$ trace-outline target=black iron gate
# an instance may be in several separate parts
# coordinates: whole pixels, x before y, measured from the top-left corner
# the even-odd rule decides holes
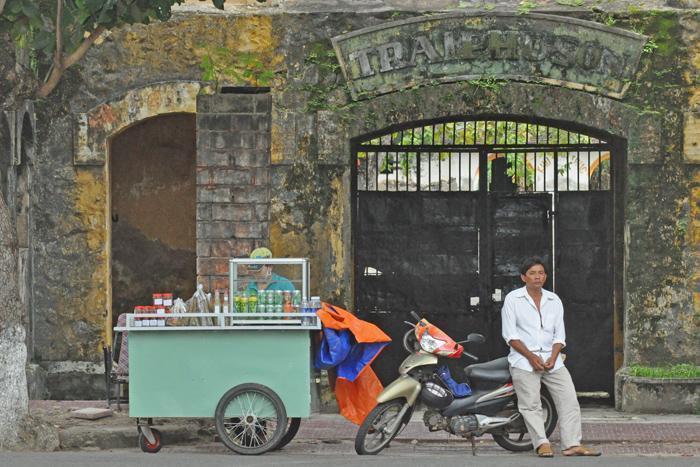
[[[379,135],[354,144],[356,159],[354,237],[355,259],[355,301],[357,315],[382,327],[395,341],[373,365],[384,383],[395,377],[399,362],[406,356],[400,343],[411,309],[421,313],[458,340],[471,331],[486,334],[489,345],[469,349],[484,359],[504,355],[508,349],[500,336],[500,307],[507,292],[522,286],[518,269],[522,260],[535,254],[546,260],[550,273],[546,287],[556,291],[565,303],[569,363],[578,391],[612,391],[613,373],[613,246],[611,148],[606,141],[576,132],[545,125],[509,120],[463,120],[431,123]]]

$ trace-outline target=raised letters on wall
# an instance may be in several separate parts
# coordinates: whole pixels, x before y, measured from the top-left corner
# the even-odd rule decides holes
[[[332,41],[344,74],[349,83],[354,99],[361,99],[435,81],[442,82],[478,79],[488,77],[555,84],[595,92],[616,98],[622,97],[635,73],[646,40],[645,36],[593,22],[544,14],[517,15],[513,13],[492,12],[475,14],[450,13],[381,24],[334,37]]]

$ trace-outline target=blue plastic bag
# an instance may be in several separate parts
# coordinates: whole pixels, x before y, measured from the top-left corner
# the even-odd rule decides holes
[[[443,383],[448,386],[449,389],[453,394],[456,398],[465,397],[472,393],[470,386],[466,383],[458,383],[452,378],[451,374],[447,365],[443,365],[437,368],[437,372]]]
[[[338,365],[346,359],[352,349],[351,334],[346,330],[339,331],[325,327],[322,329],[323,335],[320,348],[316,356],[315,367],[318,369],[326,369],[334,367]]]

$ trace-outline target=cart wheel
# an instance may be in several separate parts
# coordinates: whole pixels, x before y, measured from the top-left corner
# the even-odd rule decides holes
[[[275,451],[281,449],[289,443],[295,436],[299,430],[300,424],[301,419],[297,417],[293,417],[288,419],[289,421],[287,429],[279,444],[275,447]]]
[[[275,392],[263,385],[252,383],[247,383],[235,387],[228,391],[221,399],[216,408],[215,417],[217,433],[224,444],[230,449],[237,453],[245,455],[255,455],[264,453],[275,448],[280,442],[287,431],[287,420],[286,411],[280,398]]]
[[[156,453],[160,451],[162,447],[162,436],[160,431],[156,429],[151,429],[152,432],[155,439],[154,443],[149,442],[143,432],[139,429],[139,435],[138,437],[139,445],[142,451],[148,453]]]

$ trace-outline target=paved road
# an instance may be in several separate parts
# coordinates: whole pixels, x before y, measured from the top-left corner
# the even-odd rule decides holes
[[[211,444],[192,446],[166,446],[159,454],[146,454],[136,450],[126,450],[41,453],[0,453],[0,465],[4,467],[80,467],[122,467],[126,466],[181,467],[197,466],[208,467],[220,467],[225,465],[266,466],[325,466],[331,465],[350,466],[397,466],[404,467],[434,465],[445,467],[455,466],[542,467],[542,461],[529,453],[517,454],[507,452],[493,446],[480,446],[477,457],[473,457],[463,444],[451,444],[433,443],[422,444],[394,442],[391,447],[377,456],[356,456],[351,442],[293,442],[282,451],[254,457],[245,457],[232,454],[219,444]],[[657,454],[647,456],[627,455],[603,445],[604,457],[583,459],[557,457],[554,463],[558,467],[564,466],[607,467],[656,467],[661,463],[666,467],[684,467],[698,464],[698,457],[683,457],[671,452],[662,457]]]

